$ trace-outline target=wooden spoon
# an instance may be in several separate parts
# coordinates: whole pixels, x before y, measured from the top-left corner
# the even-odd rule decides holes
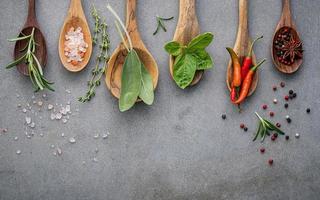
[[[39,27],[38,23],[36,19],[35,4],[35,0],[29,0],[28,14],[27,19],[24,26],[19,35],[19,37],[23,36],[24,35],[30,35],[34,27],[35,29],[34,35],[35,41],[38,45],[36,45],[36,51],[35,53],[42,67],[45,67],[47,60],[47,55],[46,44],[45,39]],[[27,44],[27,40],[21,40],[16,42],[14,50],[14,58],[17,59],[23,56],[24,52],[20,52]],[[28,66],[24,63],[20,63],[17,67],[18,71],[23,74],[25,75],[29,75]]]
[[[157,64],[151,54],[145,46],[140,36],[136,19],[136,4],[137,0],[127,0],[127,11],[126,28],[132,41],[133,48],[137,51],[140,59],[143,63],[152,77],[154,90],[156,87],[158,82],[158,78],[159,74]],[[120,97],[121,84],[121,80],[122,70],[126,55],[127,55],[127,51],[123,43],[121,43],[116,49],[110,58],[106,70],[106,78],[105,80],[107,87],[115,97],[119,99]],[[128,41],[127,37],[125,41]]]
[[[279,32],[279,30],[286,27],[290,30],[294,37],[295,39],[300,41],[300,37],[299,34],[296,29],[296,26],[291,16],[290,5],[290,0],[283,0],[283,8],[281,17],[279,22],[276,28],[275,33],[273,38],[272,49],[271,48],[272,54],[272,58],[274,63],[278,70],[284,73],[288,74],[293,73],[298,70],[301,65],[303,61],[303,59],[295,59],[294,63],[291,65],[286,65],[279,62],[277,58],[276,52],[274,47],[275,41]]]
[[[200,34],[200,30],[195,7],[195,0],[180,0],[180,6],[179,10],[180,10],[178,23],[176,29],[173,40],[178,42],[184,45],[188,44],[192,39]],[[203,75],[204,71],[205,70],[200,70],[196,72],[196,73],[193,80],[190,85],[194,85],[198,83],[201,79]],[[175,60],[173,56],[170,56],[169,64],[171,77],[172,76],[173,78],[173,72],[174,62]]]
[[[249,37],[248,24],[248,0],[239,0],[239,20],[238,31],[236,41],[233,49],[236,52],[240,59],[241,64],[242,63],[249,50],[250,44],[251,46],[251,41]],[[227,75],[226,80],[228,89],[231,90],[231,84],[233,76],[233,68],[231,59],[230,59],[227,70]],[[248,95],[249,96],[253,94],[257,86],[258,80],[258,72],[256,72]],[[256,58],[254,52],[252,54],[252,64],[256,66]]]
[[[64,67],[68,70],[72,72],[76,72],[80,71],[86,67],[90,59],[92,52],[92,39],[89,27],[82,7],[81,0],[71,0],[70,6],[67,17],[66,18],[63,26],[60,33],[59,44],[59,53],[60,59]],[[76,28],[81,27],[84,35],[84,39],[88,46],[83,58],[83,61],[78,63],[77,65],[74,65],[68,62],[67,63],[67,58],[64,51],[65,46],[64,44],[66,40],[65,41],[65,36],[68,31],[69,31],[72,26],[76,29]]]

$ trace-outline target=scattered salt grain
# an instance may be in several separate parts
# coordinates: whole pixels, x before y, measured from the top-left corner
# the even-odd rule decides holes
[[[30,117],[26,117],[25,120],[28,125],[31,123],[31,118]]]
[[[74,137],[70,137],[69,140],[70,144],[71,142],[72,144],[76,142],[76,141]]]
[[[17,150],[16,153],[18,155],[20,155],[22,153],[21,150]]]

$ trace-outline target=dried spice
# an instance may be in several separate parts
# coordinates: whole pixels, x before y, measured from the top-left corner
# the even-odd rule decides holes
[[[292,65],[295,61],[296,60],[301,59],[303,56],[303,52],[302,43],[299,38],[294,31],[294,30],[288,27],[284,27],[278,31],[276,38],[277,38],[274,43],[274,49],[276,53],[277,58],[280,63],[287,65]]]

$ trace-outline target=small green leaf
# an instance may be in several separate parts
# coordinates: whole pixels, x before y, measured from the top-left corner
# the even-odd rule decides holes
[[[259,126],[255,136],[253,140],[254,141],[257,139],[260,134],[262,127],[261,123],[259,123]]]
[[[264,120],[267,125],[269,126],[272,131],[275,131],[282,135],[285,135],[285,133],[273,124],[269,121],[268,120]]]
[[[213,67],[213,62],[211,56],[204,50],[199,50],[195,51],[192,55],[197,59],[197,70],[205,70]]]
[[[189,54],[185,54],[177,57],[174,66],[173,73],[173,77],[175,81],[180,88],[185,89],[192,81],[194,77],[196,71],[196,67],[197,63],[196,58]]]
[[[119,108],[121,112],[123,112],[129,110],[135,103],[137,99],[140,92],[141,86],[141,63],[139,58],[135,50],[130,50],[132,51],[129,51],[124,63],[122,72],[121,83],[121,87],[119,104]]]
[[[180,43],[173,41],[174,42],[170,42],[166,44],[164,48],[165,48],[165,49],[170,55],[175,56],[179,56],[177,55],[181,54],[181,47]]]
[[[23,56],[14,61],[13,61],[6,66],[6,70],[7,69],[11,68],[19,64],[24,61],[24,60],[26,57],[26,55],[23,55]]]
[[[10,39],[8,39],[9,42],[13,42],[23,40],[28,39],[32,36],[30,35],[26,36],[24,36]]]
[[[139,96],[143,101],[145,103],[148,105],[152,105],[153,101],[154,101],[154,97],[153,84],[151,75],[149,73],[145,67],[143,63],[141,63],[141,88]]]
[[[194,52],[200,49],[204,49],[212,42],[213,38],[213,34],[209,32],[208,32],[199,35],[191,40],[187,47],[189,53],[190,52]]]

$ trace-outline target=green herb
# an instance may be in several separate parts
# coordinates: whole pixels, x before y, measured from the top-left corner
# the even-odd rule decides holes
[[[176,83],[180,88],[184,89],[189,86],[193,79],[197,70],[205,70],[213,67],[213,62],[211,57],[205,49],[213,40],[213,34],[208,32],[207,33],[201,34],[191,40],[189,44],[185,46],[175,41],[170,42],[165,45],[165,50],[171,55],[175,58],[173,70],[173,77]]]
[[[26,36],[27,35],[24,35],[20,37],[12,39],[9,39],[10,42],[14,42],[23,40],[27,40],[27,44],[24,48],[19,51],[21,52],[25,52],[25,54],[16,60],[10,63],[5,67],[8,69],[13,67],[23,62],[25,62],[28,68],[29,76],[32,83],[34,87],[36,92],[40,90],[47,89],[54,91],[54,89],[50,86],[54,83],[48,81],[44,76],[42,69],[42,67],[37,57],[36,56],[36,46],[37,44],[34,37],[35,32],[35,28],[33,28],[31,34]]]
[[[92,71],[92,76],[90,80],[89,82],[88,80],[88,86],[89,88],[85,96],[81,97],[78,98],[79,101],[84,103],[90,101],[95,95],[95,91],[96,87],[100,85],[102,76],[105,71],[106,66],[104,65],[100,68],[101,63],[107,63],[109,59],[109,55],[110,41],[107,32],[108,25],[104,22],[100,23],[100,17],[98,12],[93,5],[92,15],[95,19],[95,31],[94,29],[95,34],[97,33],[101,33],[101,44],[99,45],[100,51],[100,52],[96,59],[96,64],[93,70]],[[92,41],[94,45],[98,42],[98,35],[94,36]]]
[[[94,36],[92,40],[93,44],[97,44],[98,38],[98,34],[99,34],[101,30],[100,27],[101,25],[100,20],[100,16],[94,5],[92,5],[92,9],[91,14],[93,17],[95,21],[94,34]]]
[[[156,29],[154,33],[152,34],[155,35],[156,35],[160,29],[160,28],[163,29],[164,32],[167,32],[167,30],[165,26],[163,21],[169,21],[173,19],[174,19],[174,17],[166,18],[161,17],[157,16],[156,19],[157,20],[157,24],[158,24]]]
[[[133,107],[139,97],[146,105],[152,105],[154,98],[154,90],[153,85],[152,78],[150,74],[144,65],[141,61],[136,51],[133,47],[131,39],[124,25],[117,14],[109,4],[107,7],[117,20],[115,21],[117,29],[121,37],[122,41],[128,52],[127,56],[126,56],[122,71],[121,80],[121,87],[119,103],[119,108],[121,112],[126,111]],[[124,31],[128,40],[128,45],[120,29],[120,25]]]
[[[261,141],[262,143],[267,135],[269,136],[271,131],[277,132],[278,134],[285,135],[285,133],[274,125],[274,124],[267,120],[262,118],[256,111],[255,113],[259,120],[259,124],[257,132],[253,140],[254,142],[260,135],[261,139]]]

